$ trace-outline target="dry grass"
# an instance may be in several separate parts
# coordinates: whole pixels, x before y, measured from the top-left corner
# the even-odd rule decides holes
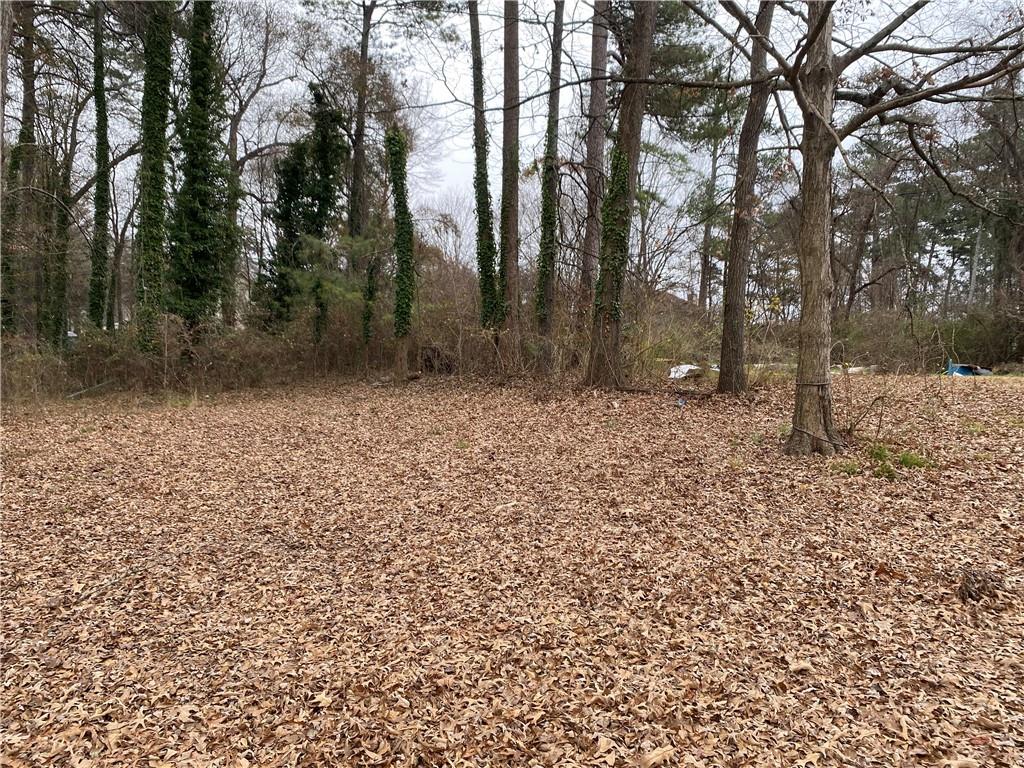
[[[792,406],[787,387],[771,388],[747,402],[716,398],[677,405],[675,397],[543,394],[422,382],[398,389],[351,385],[132,405],[104,399],[6,415],[3,462],[2,765],[890,765],[1024,765],[1024,621],[1021,611],[1024,433],[1019,421],[1024,381],[918,379],[850,381],[836,401],[855,412],[888,387],[882,423],[863,419],[864,442],[927,455],[930,464],[876,476],[864,448],[832,461],[785,459],[779,443]],[[1007,589],[978,603],[963,603],[955,593],[967,567],[996,573]]]

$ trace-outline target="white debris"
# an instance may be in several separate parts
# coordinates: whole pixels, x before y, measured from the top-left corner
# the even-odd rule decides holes
[[[669,378],[674,380],[679,379],[696,378],[703,375],[702,367],[690,364],[679,364],[671,368],[669,372]]]

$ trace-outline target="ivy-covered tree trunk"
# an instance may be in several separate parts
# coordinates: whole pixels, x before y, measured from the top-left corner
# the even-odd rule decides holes
[[[409,342],[415,286],[415,275],[413,259],[413,221],[408,202],[407,175],[407,141],[398,125],[393,125],[386,135],[386,144],[394,203],[394,248],[396,263],[394,329],[396,341],[395,374],[396,380],[401,381],[407,377]]]
[[[106,295],[108,287],[108,263],[110,188],[108,125],[105,81],[104,40],[104,2],[95,2],[93,6],[94,13],[93,42],[93,66],[94,100],[96,116],[95,183],[91,266],[88,301],[88,313],[91,322],[98,328],[103,326]]]
[[[608,24],[610,0],[595,0],[592,24],[591,57],[591,77],[588,113],[587,118],[585,174],[587,201],[587,211],[582,250],[579,292],[577,299],[577,327],[582,330],[593,305],[594,277],[601,241],[601,202],[604,193],[606,121],[608,105],[606,76],[607,72]]]
[[[502,313],[506,329],[510,332],[512,348],[517,350],[520,318],[519,259],[519,120],[520,116],[518,14],[519,0],[504,0],[504,69],[502,167],[502,190],[499,229],[500,244],[499,283],[501,296],[503,300]]]
[[[557,248],[558,213],[558,140],[560,77],[564,0],[556,0],[554,6],[554,24],[552,32],[552,55],[549,73],[548,111],[542,173],[540,241],[535,309],[538,332],[544,337],[550,337],[553,322]],[[550,365],[550,343],[547,339],[544,352],[545,365]]]
[[[756,206],[757,150],[772,87],[769,81],[752,85],[738,145],[733,217],[726,261],[724,300],[724,318],[718,386],[719,393],[737,393],[746,391],[745,348],[746,292],[752,241],[752,232]],[[767,38],[770,32],[775,2],[761,0],[754,25],[762,37]],[[751,79],[755,80],[766,73],[767,54],[763,47],[755,45],[752,52]]]
[[[22,40],[20,55],[22,66],[22,88],[21,125],[15,146],[11,153],[2,205],[0,244],[0,322],[4,331],[15,331],[18,274],[29,266],[18,262],[18,238],[23,242],[33,236],[31,223],[37,218],[34,195],[10,192],[11,187],[29,187],[34,183],[36,175],[36,147],[35,128],[37,111],[36,88],[35,7],[31,1],[12,4],[15,10],[12,20],[18,26]],[[37,275],[41,274],[42,264],[35,264],[32,269]],[[25,255],[27,249],[23,247],[19,250]],[[36,311],[40,312],[42,308],[37,306]]]
[[[54,212],[50,242],[50,263],[46,272],[43,295],[45,308],[42,326],[46,340],[54,349],[61,350],[66,346],[68,329],[68,298],[71,209],[71,189],[72,158],[78,141],[77,134],[78,116],[72,122],[70,143],[71,151],[59,175],[54,193]]]
[[[188,329],[194,329],[214,316],[221,296],[225,277],[225,267],[233,250],[233,237],[227,204],[230,193],[225,162],[221,152],[219,117],[224,111],[217,71],[220,65],[217,59],[214,4],[208,0],[198,0],[194,3],[188,45],[188,100],[179,132],[182,146],[181,185],[176,197],[171,242],[167,292],[168,309],[183,319]]]
[[[146,6],[147,18],[144,45],[144,75],[141,123],[142,145],[140,172],[140,216],[137,236],[139,241],[136,287],[136,314],[139,343],[142,350],[151,351],[155,348],[157,315],[163,310],[164,294],[165,176],[168,144],[166,135],[171,69],[173,3],[155,2]]]
[[[832,278],[830,268],[832,176],[831,166],[836,144],[830,125],[833,113],[836,76],[831,45],[832,11],[829,3],[815,3],[808,6],[808,30],[821,30],[810,47],[806,62],[799,75],[804,99],[804,130],[801,142],[802,171],[800,220],[797,245],[801,286],[801,301],[796,396],[792,430],[786,446],[786,454],[805,455],[815,452],[832,456],[842,445],[833,421],[830,375]]]
[[[622,297],[629,250],[630,225],[636,189],[643,117],[647,87],[642,81],[649,77],[657,3],[637,0],[633,3],[634,13],[634,28],[624,70],[624,84],[620,105],[618,130],[612,152],[611,169],[602,210],[602,235],[596,291],[594,320],[585,383],[602,387],[618,387],[624,384],[621,349]]]
[[[483,88],[483,60],[481,48],[478,1],[470,0],[469,7],[471,42],[474,118],[474,187],[477,223],[477,256],[481,303],[481,325],[485,328],[495,328],[500,321],[501,307],[497,292],[495,268],[496,252],[487,163],[487,136]]]

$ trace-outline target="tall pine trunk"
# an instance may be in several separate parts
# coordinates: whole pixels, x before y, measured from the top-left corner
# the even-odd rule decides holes
[[[502,164],[502,188],[499,229],[500,247],[499,282],[503,305],[502,310],[505,327],[510,332],[512,349],[517,351],[520,319],[519,266],[519,121],[520,117],[518,17],[518,0],[504,0],[504,70]]]
[[[797,244],[801,285],[801,302],[796,394],[792,431],[786,446],[786,454],[805,455],[815,452],[832,456],[842,445],[833,418],[830,375],[832,278],[830,267],[832,164],[836,144],[831,127],[836,79],[832,49],[832,6],[828,3],[815,3],[808,6],[808,31],[821,30],[810,46],[805,64],[799,76],[804,99],[804,130],[801,143],[802,171],[801,196],[801,214]]]
[[[737,153],[737,169],[733,217],[726,262],[723,335],[721,345],[718,391],[722,393],[738,393],[747,390],[745,350],[745,315],[746,291],[752,245],[752,233],[756,204],[757,150],[772,87],[769,82],[753,83],[740,134]],[[755,22],[755,26],[760,36],[767,37],[770,32],[775,2],[761,0]],[[751,79],[755,80],[766,74],[767,52],[760,46],[754,45],[751,65]]]
[[[155,351],[157,315],[163,310],[165,257],[164,249],[165,231],[167,138],[166,133],[170,90],[173,3],[157,2],[146,6],[148,15],[145,34],[143,99],[141,120],[142,148],[140,171],[140,215],[138,231],[139,246],[136,285],[136,313],[140,347],[147,351]]]
[[[548,111],[543,161],[540,232],[540,245],[538,261],[538,280],[535,305],[538,332],[546,338],[544,351],[545,365],[549,365],[551,361],[550,338],[553,322],[557,251],[558,209],[558,168],[557,163],[562,32],[564,11],[564,0],[555,0],[552,39],[551,61],[549,73]]]
[[[469,7],[471,42],[474,118],[473,130],[474,138],[474,187],[477,222],[477,255],[481,305],[481,325],[485,328],[494,328],[500,319],[500,304],[497,293],[495,268],[496,252],[487,163],[487,136],[483,89],[484,85],[478,2],[470,0]]]
[[[605,151],[606,131],[605,123],[608,108],[607,87],[608,29],[608,15],[611,0],[595,0],[592,24],[590,86],[589,104],[587,118],[585,177],[587,200],[587,210],[582,251],[579,293],[577,300],[577,328],[582,329],[593,305],[593,284],[601,240],[601,202],[604,192]]]
[[[94,98],[96,117],[95,171],[96,175],[95,189],[91,266],[88,301],[89,319],[98,328],[103,326],[108,278],[109,213],[110,205],[109,150],[106,91],[105,85],[104,36],[104,2],[95,2],[94,8],[93,61]]]
[[[702,241],[700,252],[701,258],[699,280],[698,304],[701,312],[705,313],[709,310],[711,287],[713,231],[714,220],[717,204],[717,192],[721,146],[721,139],[716,135],[712,140],[710,174],[706,188],[705,209],[705,217]]]
[[[623,287],[629,252],[630,225],[636,188],[644,109],[647,87],[642,81],[649,77],[657,3],[643,0],[633,2],[634,28],[624,72],[626,82],[623,88],[620,106],[618,131],[612,152],[611,171],[602,210],[602,235],[593,327],[585,383],[602,387],[617,387],[625,384],[621,355],[621,332]]]

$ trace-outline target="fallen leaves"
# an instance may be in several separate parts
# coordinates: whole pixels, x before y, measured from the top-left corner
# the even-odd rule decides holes
[[[4,418],[1,654],[0,765],[292,766],[343,765],[838,765],[1018,766],[1024,759],[1024,620],[1021,613],[1024,435],[1018,426],[1022,381],[945,382],[904,378],[903,402],[882,423],[888,444],[911,447],[935,461],[928,473],[897,470],[894,480],[834,472],[826,459],[786,459],[771,438],[791,409],[788,389],[761,391],[749,402],[707,397],[680,410],[671,397],[586,394],[535,398],[530,391],[421,382],[405,388],[324,387],[212,399],[193,408],[143,407],[106,399]],[[985,569],[1003,579],[998,598],[962,603],[956,591],[966,569]],[[852,408],[871,400],[868,381],[854,383]],[[965,418],[985,426],[978,434],[961,429]]]

